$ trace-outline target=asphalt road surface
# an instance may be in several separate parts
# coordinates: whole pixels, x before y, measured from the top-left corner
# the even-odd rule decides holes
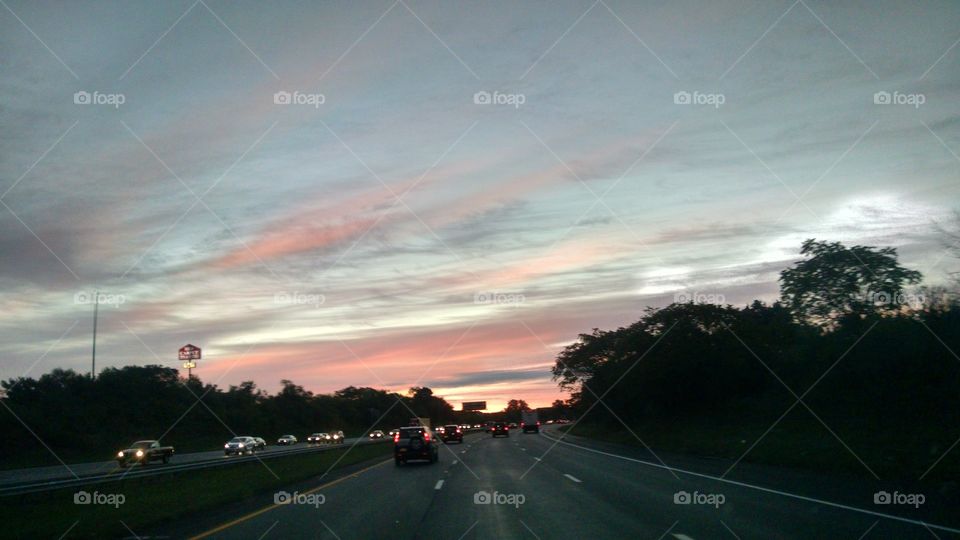
[[[805,495],[739,480],[723,481],[646,464],[610,451],[619,447],[571,438],[572,445],[547,436],[513,432],[509,438],[492,438],[485,434],[469,434],[462,445],[444,445],[438,464],[412,463],[397,468],[392,459],[374,462],[359,471],[302,491],[292,504],[274,505],[274,494],[266,494],[251,508],[209,525],[171,524],[169,531],[159,530],[155,533],[221,539],[274,538],[299,539],[391,538],[395,539],[590,538],[637,538],[689,540],[728,538],[868,538],[959,538],[940,522],[922,523],[907,509],[872,504],[870,497],[861,494],[847,495],[850,500],[839,503],[842,486],[813,482]],[[790,476],[772,474],[768,486]],[[747,474],[770,474],[770,469],[758,468]],[[830,496],[822,500],[815,496],[820,487]]]
[[[74,475],[82,477],[92,475],[113,473],[128,470],[120,468],[115,460],[109,461],[38,467],[0,471],[0,486],[33,482],[44,482],[56,480],[74,479]],[[225,456],[222,448],[217,450],[179,454],[175,453],[170,460],[170,464],[184,464],[223,459],[231,459],[237,456]],[[296,448],[306,448],[310,446],[303,442],[294,445],[286,446],[271,445],[257,452],[257,455],[265,455],[276,452],[284,452]],[[159,462],[153,462],[147,467],[152,468],[160,468],[165,466]],[[343,446],[348,446],[356,441],[356,438],[346,438]],[[141,468],[135,464],[133,468]]]

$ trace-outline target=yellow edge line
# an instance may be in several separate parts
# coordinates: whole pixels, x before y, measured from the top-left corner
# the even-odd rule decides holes
[[[192,537],[188,540],[198,540],[205,538],[253,518],[287,504],[273,504],[216,527],[200,534]],[[322,489],[330,487],[350,478],[356,477],[365,472],[377,467],[393,461],[393,457],[360,470],[352,474],[345,476],[300,493],[303,494],[312,494]]]

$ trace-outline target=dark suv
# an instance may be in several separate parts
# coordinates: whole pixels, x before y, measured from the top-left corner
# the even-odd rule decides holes
[[[463,431],[461,427],[457,425],[445,425],[441,434],[441,438],[444,443],[449,443],[453,441],[456,441],[462,444],[463,442]]]
[[[430,428],[423,426],[401,427],[394,437],[394,450],[395,464],[399,466],[410,460],[426,460],[433,464],[439,460],[438,444],[435,437]]]
[[[506,423],[502,422],[497,422],[493,424],[490,430],[493,437],[502,436],[509,437],[509,427]]]

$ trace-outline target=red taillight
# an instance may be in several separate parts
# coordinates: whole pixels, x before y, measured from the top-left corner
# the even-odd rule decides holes
[[[397,443],[399,442],[400,438],[400,437],[399,433],[398,433],[394,435],[394,442]]]
[[[424,431],[423,436],[425,442],[429,442],[430,440],[430,436],[429,432],[425,432]]]
[[[525,426],[525,423],[523,422],[521,422],[520,425],[521,428]]]
[[[537,421],[537,426],[540,426],[541,424],[541,422],[539,421]]]
[[[458,433],[462,433],[462,431],[459,427],[456,431]]]

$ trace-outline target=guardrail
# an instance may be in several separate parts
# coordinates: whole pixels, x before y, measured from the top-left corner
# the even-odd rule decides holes
[[[382,443],[393,440],[389,439],[376,440],[362,439],[351,444],[314,446],[276,450],[265,453],[234,457],[222,457],[180,464],[153,465],[146,467],[123,469],[103,474],[93,474],[76,477],[38,482],[29,482],[0,486],[0,497],[19,495],[107,482],[112,482],[156,476],[194,470],[229,466],[290,456],[328,451],[356,446]]]

